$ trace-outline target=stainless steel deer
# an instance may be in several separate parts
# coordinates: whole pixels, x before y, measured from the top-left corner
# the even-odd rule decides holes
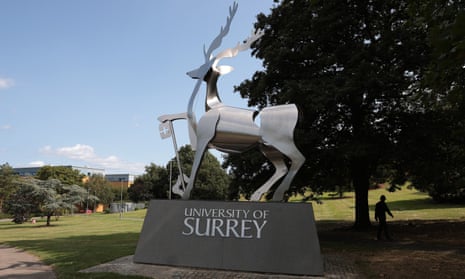
[[[217,65],[222,58],[234,57],[241,51],[248,49],[252,43],[262,35],[261,31],[254,32],[243,44],[239,43],[236,47],[227,49],[212,57],[213,51],[219,47],[223,38],[227,35],[232,20],[239,6],[235,2],[231,8],[225,27],[221,28],[220,33],[213,41],[207,50],[204,49],[205,62],[198,68],[187,73],[191,78],[198,79],[189,101],[187,113],[164,115],[159,117],[161,134],[162,138],[172,137],[179,167],[180,165],[176,142],[171,122],[180,119],[188,119],[189,136],[192,147],[196,151],[190,178],[183,174],[181,169],[176,183],[173,187],[173,192],[179,195],[184,199],[189,199],[194,186],[195,180],[205,152],[207,148],[214,148],[225,153],[239,153],[258,146],[263,154],[271,161],[275,168],[275,172],[269,180],[253,193],[250,199],[255,201],[260,200],[263,194],[269,191],[274,184],[284,176],[273,196],[274,201],[283,200],[284,195],[297,172],[306,160],[295,145],[293,138],[294,129],[298,119],[298,109],[292,104],[268,107],[260,111],[227,106],[221,102],[216,86],[219,76],[230,72],[233,67]],[[193,105],[202,81],[207,83],[205,107],[206,112],[197,124],[193,110]],[[260,127],[255,123],[256,117],[260,117]],[[285,162],[286,156],[290,163],[290,167]]]
[[[192,147],[196,151],[191,173],[188,183],[182,195],[182,199],[189,199],[195,183],[197,174],[205,152],[210,147],[226,153],[239,153],[258,146],[263,154],[270,160],[276,169],[271,178],[252,194],[251,200],[260,200],[263,194],[269,191],[278,180],[284,177],[280,184],[275,191],[272,200],[277,201],[283,200],[284,196],[297,172],[304,163],[305,158],[295,145],[293,137],[295,127],[298,120],[298,110],[294,104],[271,106],[259,111],[228,106],[222,103],[217,90],[217,82],[220,75],[230,72],[232,68],[228,66],[218,66],[218,62],[223,58],[234,57],[241,51],[248,49],[252,43],[262,35],[261,31],[254,32],[244,43],[240,43],[233,48],[226,49],[215,56],[212,55],[213,51],[220,47],[222,39],[227,35],[233,18],[239,6],[235,3],[230,8],[225,27],[221,27],[219,35],[213,40],[208,49],[204,51],[205,62],[198,68],[187,73],[192,79],[198,79],[188,103],[187,117]],[[202,81],[206,82],[207,86],[205,104],[206,111],[197,124],[193,110],[194,102]],[[255,122],[256,117],[260,117],[260,127]],[[286,157],[290,162],[289,168],[285,162]]]

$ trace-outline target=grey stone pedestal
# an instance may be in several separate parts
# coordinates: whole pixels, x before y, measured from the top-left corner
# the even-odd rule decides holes
[[[284,274],[307,275],[323,275],[324,270],[314,218],[312,204],[301,203],[224,202],[168,200],[152,200],[147,213],[134,257],[134,262],[139,263],[230,270]]]

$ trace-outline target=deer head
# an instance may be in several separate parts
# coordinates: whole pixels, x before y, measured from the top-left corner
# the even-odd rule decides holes
[[[194,79],[202,79],[208,72],[215,61],[215,59],[212,55],[213,51],[221,46],[222,41],[224,37],[228,34],[232,20],[234,17],[238,7],[238,4],[234,1],[233,6],[229,7],[229,15],[227,18],[225,26],[220,28],[220,32],[217,36],[211,43],[207,51],[205,44],[203,49],[204,55],[204,63],[198,68],[188,72],[187,74]]]
[[[190,98],[188,106],[187,118],[188,118],[190,129],[188,130],[196,132],[196,123],[193,108],[194,101],[200,87],[202,81],[210,70],[218,72],[220,75],[230,73],[233,69],[232,67],[224,65],[218,66],[219,61],[223,58],[228,58],[236,56],[241,51],[247,50],[251,44],[263,35],[263,33],[260,29],[256,31],[242,43],[238,43],[235,47],[226,49],[215,56],[213,56],[213,51],[220,47],[223,39],[228,34],[232,20],[237,12],[238,5],[235,1],[229,9],[229,14],[227,18],[225,26],[220,28],[220,31],[216,38],[212,41],[207,50],[205,44],[203,49],[204,55],[204,63],[198,68],[188,72],[187,75],[194,79],[198,79]],[[190,132],[191,143],[194,136]]]
[[[247,38],[242,43],[240,42],[234,47],[222,51],[215,56],[212,55],[213,51],[221,46],[222,39],[226,36],[229,31],[230,26],[233,18],[237,10],[238,4],[235,2],[231,8],[230,6],[230,13],[227,19],[225,27],[221,27],[220,33],[212,42],[209,47],[207,52],[204,45],[204,54],[205,62],[198,68],[188,72],[187,73],[191,78],[196,79],[203,79],[210,69],[219,72],[221,75],[226,74],[232,71],[233,67],[225,65],[218,66],[219,61],[223,58],[230,58],[235,56],[241,51],[248,50],[253,42],[254,42],[262,36],[264,32],[261,30],[256,30]]]

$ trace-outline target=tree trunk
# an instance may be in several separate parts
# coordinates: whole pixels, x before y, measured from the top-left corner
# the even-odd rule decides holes
[[[50,226],[51,214],[47,214],[47,217],[46,226]]]
[[[367,161],[359,158],[360,159],[355,159],[352,163],[352,177],[353,185],[355,189],[355,221],[354,228],[360,230],[369,228],[371,225],[369,213],[368,197],[369,183],[370,174],[369,173],[369,167]]]

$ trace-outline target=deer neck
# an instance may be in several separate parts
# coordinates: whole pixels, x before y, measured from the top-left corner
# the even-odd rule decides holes
[[[207,111],[221,104],[222,104],[221,100],[218,94],[217,83],[220,73],[217,71],[210,69],[210,70],[206,75],[204,79],[207,85],[206,89],[205,110],[206,111]]]
[[[189,131],[192,142],[192,137],[191,133],[195,134],[197,129],[197,125],[194,111],[193,110],[194,102],[195,100],[202,81],[201,79],[198,79],[195,86],[188,103],[187,112],[187,119],[189,126]]]

